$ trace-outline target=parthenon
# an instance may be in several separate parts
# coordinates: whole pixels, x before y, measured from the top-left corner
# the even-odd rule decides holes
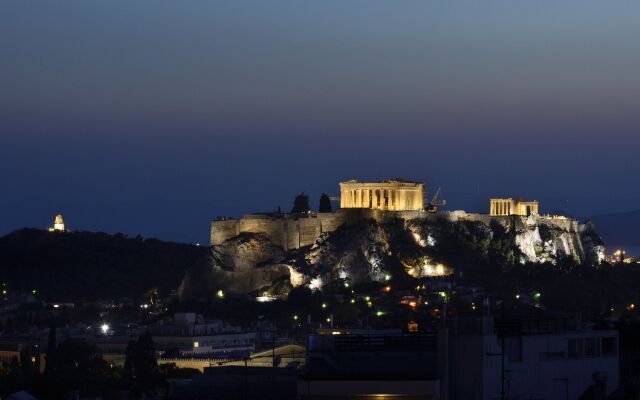
[[[492,198],[490,201],[490,216],[510,216],[510,215],[527,216],[533,214],[537,214],[539,211],[539,203],[536,201],[527,201],[519,199],[507,198]]]
[[[374,209],[394,211],[419,211],[424,210],[424,203],[425,187],[424,183],[393,179],[380,182],[370,183],[364,183],[353,180],[340,183],[341,196],[340,203],[340,208],[359,208]]]

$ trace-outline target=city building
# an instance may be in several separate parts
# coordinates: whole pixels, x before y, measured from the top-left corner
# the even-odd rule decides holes
[[[45,370],[46,354],[40,351],[39,346],[21,340],[19,341],[1,340],[0,343],[0,369],[4,365],[10,365],[14,363],[29,362],[41,373]],[[29,355],[26,359],[22,355]]]
[[[214,400],[253,399],[269,399],[292,400],[296,399],[296,384],[300,373],[298,369],[266,367],[240,366],[221,366],[219,367],[206,367],[202,374],[194,375],[192,379],[170,380],[169,396],[173,399],[210,399]]]
[[[179,355],[208,355],[229,356],[239,356],[246,355],[255,350],[256,332],[248,332],[239,327],[232,326],[220,320],[205,320],[202,315],[194,313],[176,313],[172,322],[168,323],[160,323],[149,326],[149,331],[152,335],[154,341],[157,345],[157,350],[173,352]]]
[[[492,317],[464,318],[451,321],[449,340],[449,399],[454,400],[476,399],[480,400],[499,399],[604,399],[618,387],[619,379],[618,332],[614,330],[594,330],[586,328],[576,316],[555,317],[551,316],[506,317],[495,321]]]
[[[435,334],[390,335],[384,334],[351,335],[338,334],[308,336],[307,347],[307,359],[303,375],[297,386],[298,400],[319,399],[339,399],[356,398],[366,400],[391,398],[396,399],[435,400],[440,398],[441,384],[438,367],[440,355],[438,349],[447,348],[438,345],[439,337]]]
[[[619,387],[618,332],[610,329],[601,330],[588,328],[577,315],[553,315],[535,313],[495,318],[489,316],[453,318],[438,333],[402,334],[384,332],[380,334],[349,334],[341,331],[309,336],[307,344],[307,360],[298,388],[298,399],[341,399],[345,398],[376,399],[386,398],[405,399],[489,400],[494,399],[605,399]]]
[[[532,214],[539,214],[539,203],[536,201],[526,201],[521,199],[505,198],[490,198],[490,216],[509,216],[513,215],[522,216],[528,216]]]

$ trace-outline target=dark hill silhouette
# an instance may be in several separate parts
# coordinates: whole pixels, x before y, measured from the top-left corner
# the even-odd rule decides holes
[[[186,270],[202,257],[206,257],[208,248],[138,237],[131,238],[121,234],[112,235],[104,233],[82,232],[51,232],[35,229],[21,229],[0,238],[0,281],[7,284],[11,292],[26,292],[36,288],[44,299],[56,301],[85,301],[123,297],[137,297],[152,288],[157,288],[164,294],[177,287]]]

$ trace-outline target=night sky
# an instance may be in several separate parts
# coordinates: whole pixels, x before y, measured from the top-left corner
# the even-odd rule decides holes
[[[398,177],[426,181],[429,188],[441,186],[451,208],[487,212],[489,195],[540,199],[542,212],[562,211],[579,217],[640,209],[640,3],[636,1],[312,1],[49,1],[7,0],[0,2],[0,235],[24,226],[47,227],[60,212],[71,229],[120,232],[185,241],[207,242],[209,221],[217,215],[237,216],[253,211],[289,210],[295,193],[308,192],[315,207],[321,192],[337,195],[339,180],[375,180]]]

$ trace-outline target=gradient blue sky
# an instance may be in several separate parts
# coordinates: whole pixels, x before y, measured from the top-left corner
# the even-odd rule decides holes
[[[206,242],[209,220],[217,215],[239,215],[249,211],[289,209],[295,192],[308,191],[315,204],[321,191],[337,195],[339,180],[400,177],[427,181],[430,186],[442,186],[451,208],[486,211],[488,196],[521,196],[541,200],[543,211],[561,210],[579,216],[640,208],[640,23],[639,1],[272,1],[4,1],[0,3],[0,234],[22,226],[47,226],[59,211],[71,227]]]

